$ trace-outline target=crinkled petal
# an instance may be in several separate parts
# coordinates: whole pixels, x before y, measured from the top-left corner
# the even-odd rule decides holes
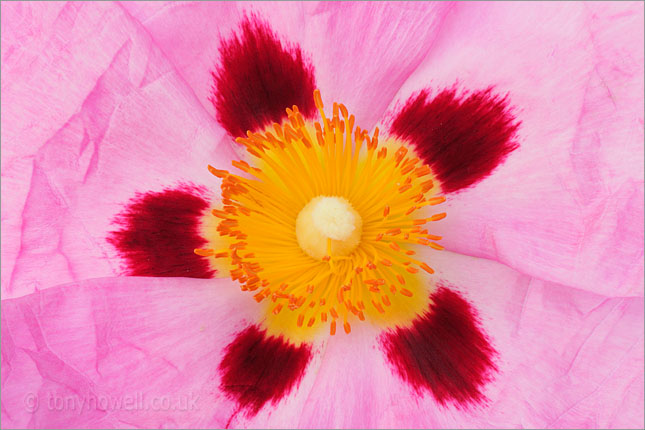
[[[467,407],[449,402],[442,406],[429,392],[420,393],[401,378],[386,357],[380,335],[363,333],[359,336],[337,337],[330,339],[314,386],[297,425],[310,428],[491,428],[527,427],[532,428],[638,428],[643,423],[643,298],[610,298],[529,277],[495,262],[443,252],[431,256],[437,271],[435,278],[443,281],[469,301],[477,311],[483,327],[497,353],[496,362],[497,371],[483,391],[487,401]]]
[[[232,155],[226,134],[210,118],[192,92],[143,29],[116,4],[71,3],[62,7],[22,3],[3,6],[3,24],[2,225],[2,289],[4,297],[17,296],[39,289],[84,278],[115,275],[123,263],[106,239],[109,231],[116,229],[112,222],[136,192],[158,191],[181,184],[204,186],[217,190],[219,182],[207,171],[207,164],[228,165]]]
[[[365,129],[371,129],[382,116],[392,99],[406,80],[434,48],[434,43],[443,31],[444,21],[453,5],[449,2],[337,2],[321,2],[315,9],[312,17],[307,21],[306,37],[303,47],[312,54],[318,84],[325,100],[343,102],[356,117],[356,124]]]
[[[447,19],[430,55],[408,81],[399,95],[400,103],[422,88],[441,89],[456,86],[461,90],[475,91],[493,86],[496,93],[508,96],[508,103],[520,125],[517,142],[521,145],[493,174],[474,188],[449,198],[448,216],[439,228],[445,237],[444,244],[452,251],[499,260],[531,276],[607,295],[643,295],[643,182],[644,178],[643,119],[643,3],[602,3],[492,3],[458,4]]]
[[[244,2],[171,2],[164,3],[125,2],[122,6],[131,13],[150,34],[154,42],[170,60],[180,75],[188,83],[203,106],[211,115],[212,121],[215,121],[216,114],[210,99],[214,82],[211,74],[219,63],[220,55],[219,50],[222,39],[228,38],[238,27],[247,13],[257,13],[258,17],[269,19],[271,28],[281,35],[285,42],[300,43],[303,35],[302,16],[307,5],[302,3],[278,4],[271,2],[248,3]]]
[[[218,62],[220,37],[228,35],[241,21],[245,13],[254,13],[267,20],[272,28],[287,42],[299,45],[313,61],[317,82],[325,100],[342,102],[356,115],[357,123],[363,128],[371,128],[382,115],[392,98],[430,50],[452,5],[448,3],[344,3],[313,2],[291,3],[259,2],[194,2],[178,4],[143,5],[127,2],[123,5],[146,27],[155,41],[170,58],[207,109],[216,115],[209,100],[212,83],[210,73]]]
[[[182,428],[211,427],[222,428],[238,407],[219,390],[220,378],[218,367],[224,349],[237,333],[258,318],[257,309],[230,281],[175,278],[104,278],[55,287],[16,299],[2,300],[2,419],[4,427],[35,428],[177,427]]]

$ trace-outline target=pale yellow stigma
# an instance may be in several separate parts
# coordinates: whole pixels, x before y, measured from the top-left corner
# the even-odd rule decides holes
[[[335,196],[331,197],[325,196],[318,196],[311,200],[300,212],[296,221],[296,235],[298,243],[304,252],[316,260],[320,260],[326,257],[348,255],[359,245],[362,229],[362,219],[346,198]]]

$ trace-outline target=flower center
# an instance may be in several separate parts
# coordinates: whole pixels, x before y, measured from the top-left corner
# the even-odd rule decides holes
[[[337,256],[345,256],[351,253],[359,244],[362,230],[362,219],[346,198],[335,196],[319,196],[312,199],[300,212],[296,221],[296,235],[298,243],[304,252],[318,261],[326,257]]]
[[[378,127],[371,136],[359,127],[354,127],[354,118],[343,105],[334,103],[332,119],[326,117],[318,90],[313,97],[321,117],[321,123],[306,122],[295,106],[287,110],[289,121],[269,127],[262,133],[247,132],[247,137],[235,140],[251,155],[251,165],[245,161],[234,161],[233,166],[245,173],[238,175],[208,166],[211,173],[222,179],[222,206],[212,211],[218,222],[207,234],[211,248],[194,250],[200,255],[211,256],[227,264],[218,273],[227,273],[265,309],[264,325],[271,334],[287,336],[291,340],[308,340],[326,326],[333,336],[339,322],[347,334],[355,322],[364,321],[387,327],[409,323],[427,308],[432,283],[420,276],[422,272],[433,273],[429,265],[416,256],[419,247],[443,248],[435,242],[442,238],[429,233],[426,224],[444,218],[446,213],[434,213],[431,208],[445,201],[434,184],[432,171],[404,144],[392,139],[380,143]]]

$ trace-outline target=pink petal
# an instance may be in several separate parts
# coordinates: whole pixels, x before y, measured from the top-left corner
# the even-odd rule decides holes
[[[249,306],[249,300],[232,283],[221,280],[194,280],[178,278],[106,278],[53,288],[16,299],[2,301],[2,419],[4,427],[167,427],[223,427],[238,407],[219,391],[220,380],[218,367],[224,348],[235,334],[257,318],[257,307]]]
[[[219,62],[219,49],[222,39],[231,35],[242,21],[246,11],[256,11],[260,17],[273,18],[269,20],[271,27],[287,41],[298,44],[302,38],[302,28],[301,21],[304,5],[296,3],[288,5],[271,3],[205,2],[170,2],[166,3],[126,2],[122,5],[145,27],[154,42],[171,61],[175,69],[190,86],[195,94],[214,121],[216,114],[210,99],[212,92],[213,81],[211,73]]]
[[[460,89],[477,90],[493,86],[498,94],[508,94],[508,100],[521,124],[518,134],[519,148],[488,178],[475,187],[449,199],[448,216],[439,228],[445,237],[444,244],[452,251],[499,260],[529,275],[610,296],[643,294],[643,183],[644,179],[643,118],[643,3],[477,3],[457,5],[446,22],[431,54],[404,86],[399,96],[400,103],[420,88],[450,88],[456,81]]]
[[[453,403],[465,408],[485,401],[482,391],[497,369],[495,363],[497,355],[487,336],[480,328],[477,312],[461,295],[453,290],[451,285],[441,282],[436,285],[436,289],[430,296],[431,303],[425,313],[416,317],[410,326],[386,330],[380,337],[381,346],[399,376],[406,381],[420,396],[429,391],[439,404]]]
[[[287,119],[286,109],[296,105],[305,118],[311,118],[317,113],[313,98],[315,86],[314,70],[298,46],[281,42],[270,27],[262,18],[252,15],[244,18],[236,32],[221,43],[219,50],[220,60],[213,73],[213,87],[211,101],[215,108],[218,121],[234,137],[246,137],[248,131],[260,131],[274,123],[280,123]]]
[[[139,194],[129,202],[127,208],[114,219],[120,226],[120,230],[109,232],[108,241],[115,247],[126,262],[124,274],[134,276],[213,278],[216,272],[209,262],[210,257],[195,255],[195,249],[203,249],[208,243],[201,232],[203,218],[210,216],[209,201],[205,198],[206,190],[196,187],[182,186],[174,189],[166,189],[160,192]]]
[[[506,100],[489,90],[481,91],[463,95],[457,95],[455,90],[443,90],[435,94],[426,89],[410,97],[403,108],[395,116],[389,128],[390,135],[412,144],[417,153],[439,179],[441,191],[445,193],[451,193],[473,185],[485,178],[519,145],[515,142],[518,123],[509,111]]]
[[[257,325],[252,325],[236,335],[235,339],[226,348],[219,367],[221,375],[221,383],[220,387],[229,397],[237,402],[239,412],[243,412],[248,418],[255,415],[267,404],[274,406],[293,391],[298,389],[312,356],[312,349],[310,343],[293,344],[282,336],[274,336],[268,335],[266,330]],[[237,410],[230,420],[238,416]]]
[[[303,48],[312,54],[318,84],[325,100],[343,102],[356,117],[356,124],[365,129],[371,129],[382,116],[388,105],[404,83],[433,49],[435,41],[443,31],[444,21],[454,4],[447,2],[398,3],[380,2],[320,2],[312,15],[306,22],[306,37]]]
[[[609,298],[528,277],[495,262],[442,252],[431,255],[438,278],[455,285],[478,311],[484,328],[499,356],[496,362],[498,369],[491,382],[484,386],[485,403],[467,408],[449,402],[443,406],[429,394],[422,395],[400,377],[388,361],[376,334],[363,333],[359,336],[337,337],[330,339],[313,389],[297,426],[316,428],[492,428],[526,427],[533,428],[638,428],[643,423],[643,300],[639,298]]]
[[[299,45],[312,58],[318,84],[325,100],[343,102],[356,116],[357,124],[364,128],[371,128],[382,115],[392,98],[428,52],[441,28],[445,14],[453,6],[448,3],[398,3],[394,5],[387,3],[308,3],[285,3],[263,2],[254,3],[212,2],[148,5],[126,2],[124,7],[140,20],[163,51],[194,90],[197,97],[215,115],[209,101],[211,82],[209,73],[218,62],[218,51],[220,36],[226,36],[239,24],[245,12],[252,11],[267,19],[271,27],[286,41]]]
[[[2,290],[4,297],[17,296],[57,284],[90,277],[111,276],[119,272],[122,263],[113,246],[106,241],[107,233],[115,228],[111,223],[135,192],[157,191],[182,183],[193,183],[217,190],[219,183],[207,170],[207,163],[227,165],[232,155],[225,132],[214,123],[144,30],[116,4],[72,3],[59,10],[54,6],[26,4],[3,6],[3,19],[20,23],[3,42],[3,73],[2,238]]]
[[[311,390],[320,361],[317,346],[304,344],[295,349],[307,350],[307,371],[297,367],[295,354],[283,348],[284,355],[254,356],[263,348],[240,349],[239,339],[259,320],[261,308],[229,281],[176,278],[129,278],[96,279],[52,288],[15,299],[2,300],[2,421],[6,427],[155,427],[191,428],[237,426],[266,422],[283,423],[293,421],[292,409],[300,409]],[[237,394],[246,393],[253,400],[271,400],[268,404],[245,403]],[[262,399],[264,389],[270,389],[273,397]],[[263,347],[273,348],[275,341],[270,339]],[[290,373],[297,377],[283,379]],[[286,393],[275,389],[287,387]],[[256,366],[252,371],[244,366]]]

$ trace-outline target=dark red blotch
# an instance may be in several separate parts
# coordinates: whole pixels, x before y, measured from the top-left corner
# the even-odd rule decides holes
[[[234,341],[226,347],[225,354],[219,367],[222,375],[221,384],[222,389],[239,404],[240,408],[246,409],[250,414],[256,414],[264,404],[270,401],[275,403],[290,392],[293,387],[298,384],[303,375],[311,356],[311,348],[307,343],[296,346],[286,341],[281,337],[267,336],[266,332],[253,325],[237,335]]]
[[[134,276],[213,278],[214,272],[206,258],[196,255],[193,249],[203,247],[207,242],[199,233],[200,219],[210,206],[203,196],[204,191],[198,187],[182,186],[175,189],[167,189],[160,192],[151,192],[136,195],[121,214],[114,221],[121,226],[121,230],[110,233],[107,240],[114,245],[126,263],[126,274]]]
[[[444,287],[440,287],[431,297],[432,302],[428,312],[416,319],[410,328],[398,328],[383,335],[381,341],[388,358],[400,376],[406,381],[420,394],[425,390],[430,391],[437,401],[442,404],[452,401],[459,406],[482,402],[484,398],[482,391],[483,385],[491,379],[491,375],[496,368],[492,358],[497,355],[480,327],[474,311],[469,303],[456,293]]]
[[[311,117],[315,112],[313,94],[315,83],[313,68],[303,55],[299,47],[292,45],[283,45],[267,24],[253,16],[244,19],[240,26],[239,34],[235,34],[228,40],[223,40],[220,47],[220,64],[212,74],[214,81],[213,93],[211,99],[217,113],[217,120],[233,137],[246,136],[247,130],[256,131],[276,122],[281,123],[287,116],[285,109],[297,105],[304,117]]]
[[[430,165],[441,181],[444,192],[449,193],[469,186],[488,176],[518,145],[514,140],[518,125],[508,108],[506,98],[494,95],[490,89],[459,97],[455,90],[445,90],[430,99],[429,91],[425,90],[410,98],[402,109],[395,117],[391,126],[391,133],[412,143],[426,163]]]

